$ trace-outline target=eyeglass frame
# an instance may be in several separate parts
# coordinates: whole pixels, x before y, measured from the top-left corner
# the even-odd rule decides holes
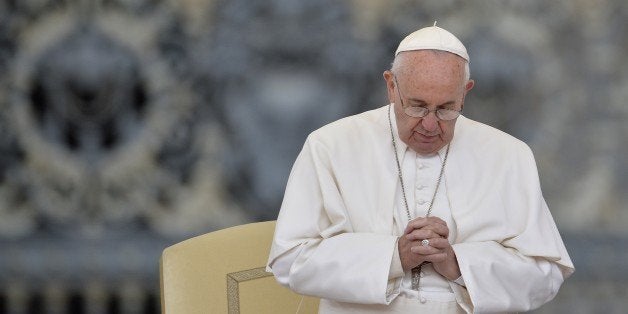
[[[403,101],[403,97],[400,91],[400,87],[395,75],[393,72],[393,79],[395,83],[397,92],[401,102],[402,108],[405,114],[411,117],[416,118],[424,118],[428,116],[432,112],[434,112],[437,119],[441,121],[452,121],[458,118],[462,112],[463,108],[459,110],[452,109],[442,108],[431,110],[427,108],[418,106],[408,106],[406,107]],[[450,119],[444,119],[439,116],[439,111],[442,112],[442,111],[451,112],[457,112],[456,116]],[[408,109],[412,109],[415,108],[424,110],[425,114],[421,115],[415,115],[411,112],[410,114]],[[464,102],[464,94],[463,96],[463,104]]]

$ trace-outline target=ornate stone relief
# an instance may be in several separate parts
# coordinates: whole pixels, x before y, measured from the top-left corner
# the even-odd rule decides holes
[[[9,25],[15,33],[8,36],[11,41],[3,46],[8,73],[2,81],[3,133],[4,146],[13,153],[8,156],[0,191],[4,196],[0,211],[6,213],[0,233],[8,237],[19,237],[38,231],[95,236],[112,231],[144,230],[166,236],[182,236],[244,222],[246,215],[226,197],[217,153],[222,149],[222,129],[199,114],[199,101],[193,92],[178,53],[185,53],[187,38],[180,32],[184,24],[167,2],[133,1],[42,1],[14,5]]]

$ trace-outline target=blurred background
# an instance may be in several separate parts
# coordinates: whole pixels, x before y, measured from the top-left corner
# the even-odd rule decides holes
[[[407,33],[435,23],[457,35],[467,45],[475,87],[466,100],[465,115],[503,130],[527,142],[535,153],[545,196],[577,269],[554,300],[536,313],[625,313],[628,303],[628,122],[628,5],[624,0],[524,1],[422,1],[336,0],[297,1],[287,0],[1,0],[0,5],[0,313],[159,313],[158,259],[163,248],[190,237],[234,225],[276,218],[289,172],[308,132],[338,118],[387,104],[382,72],[389,67],[396,45]]]

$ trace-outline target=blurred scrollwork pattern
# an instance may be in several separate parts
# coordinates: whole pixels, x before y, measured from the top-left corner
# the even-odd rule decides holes
[[[309,132],[337,118],[383,105],[386,101],[381,73],[389,66],[396,44],[406,33],[435,22],[459,35],[470,51],[472,76],[477,84],[467,100],[465,115],[502,129],[526,141],[535,152],[545,195],[578,270],[552,303],[537,311],[549,313],[622,313],[628,304],[628,207],[628,145],[628,62],[628,6],[625,1],[427,1],[329,0],[307,1],[275,0],[2,0],[0,8],[0,313],[158,313],[158,259],[162,249],[185,238],[241,223],[275,219],[292,163]]]

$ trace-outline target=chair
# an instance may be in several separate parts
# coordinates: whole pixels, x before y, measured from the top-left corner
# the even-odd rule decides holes
[[[278,284],[271,273],[266,272],[265,268],[275,226],[275,221],[268,221],[237,226],[209,233],[180,242],[164,249],[160,262],[161,304],[163,314],[227,313],[318,313],[318,298],[301,296]]]

